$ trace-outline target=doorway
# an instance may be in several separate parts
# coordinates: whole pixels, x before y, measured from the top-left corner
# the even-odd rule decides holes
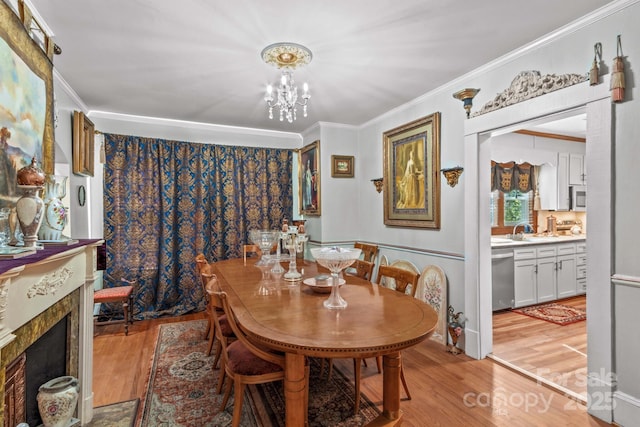
[[[576,253],[576,239],[584,239],[585,212],[574,211],[566,202],[569,186],[585,183],[584,169],[572,174],[561,159],[577,158],[581,161],[568,164],[576,170],[583,165],[586,152],[586,114],[581,107],[572,115],[532,126],[526,123],[516,132],[490,138],[491,159],[498,164],[529,164],[545,173],[535,173],[537,194],[533,189],[525,193],[504,193],[504,198],[496,189],[492,194],[492,223],[490,227],[492,246],[492,281],[493,303],[492,328],[493,337],[492,350],[488,357],[539,382],[548,385],[586,405],[587,339],[586,322],[582,321],[563,325],[528,316],[513,308],[543,306],[543,310],[551,310],[550,303],[557,304],[552,310],[574,314],[574,310],[586,310],[586,297],[579,294],[578,271],[584,271],[577,266],[577,259],[584,259],[584,255]],[[504,234],[525,223],[530,227],[528,239],[546,239],[553,235],[554,244],[517,242],[517,246]],[[518,292],[515,292],[514,263],[518,268]],[[572,224],[580,224],[580,235],[571,234]],[[533,301],[522,301],[526,291],[532,291]],[[563,267],[554,253],[561,248],[564,252],[561,258]],[[550,229],[548,218],[558,227]],[[565,198],[565,204],[557,203],[560,198]],[[542,251],[545,255],[536,257],[536,252]]]
[[[594,392],[613,392],[614,386],[606,377],[606,372],[612,372],[612,336],[610,283],[612,267],[611,262],[611,231],[612,217],[610,213],[612,180],[612,135],[611,104],[606,84],[590,87],[586,84],[579,84],[513,105],[506,109],[465,121],[465,169],[469,173],[465,190],[465,200],[469,201],[465,208],[465,308],[468,320],[465,331],[466,343],[465,352],[472,357],[483,358],[492,352],[491,261],[490,230],[484,225],[490,223],[488,194],[489,190],[490,172],[484,165],[489,164],[491,155],[489,140],[494,136],[514,131],[522,127],[522,123],[547,121],[555,115],[566,114],[578,108],[585,108],[587,115],[587,167],[592,178],[586,203],[593,208],[587,212],[588,222],[598,224],[599,231],[591,234],[587,244],[587,251],[590,261],[587,267],[587,317],[599,320],[590,323],[587,333],[587,341],[595,344],[588,347],[588,363],[587,367],[588,395]],[[612,407],[589,407],[590,413],[604,420],[612,420]]]

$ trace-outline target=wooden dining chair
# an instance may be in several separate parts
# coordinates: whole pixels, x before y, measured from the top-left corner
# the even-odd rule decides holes
[[[224,396],[219,411],[224,410],[230,397],[232,385],[234,389],[234,404],[232,420],[232,427],[239,427],[244,393],[247,384],[260,384],[275,381],[284,380],[285,355],[281,353],[276,353],[260,347],[250,341],[240,328],[229,305],[226,293],[216,291],[215,295],[221,303],[229,324],[237,339],[229,344],[223,342],[223,349],[225,356],[225,374],[232,380],[227,383]],[[308,384],[306,385],[307,395],[304,400],[306,406],[308,399]],[[308,381],[308,365],[305,376]],[[308,410],[305,406],[305,415]]]
[[[368,244],[360,242],[355,242],[353,247],[361,249],[362,256],[364,261],[373,262],[375,263],[376,258],[379,250],[378,246],[373,244]]]
[[[357,259],[351,266],[352,268],[352,272],[348,274],[370,281],[372,280],[373,270],[376,265],[372,262]]]
[[[213,321],[213,330],[216,342],[216,351],[212,368],[215,370],[220,362],[220,372],[218,377],[217,390],[217,394],[221,393],[225,378],[226,356],[224,348],[236,338],[230,326],[221,301],[218,295],[220,291],[218,284],[217,278],[214,273],[207,277],[206,289],[209,299],[209,304],[207,309]]]
[[[395,290],[404,294],[415,297],[416,292],[420,275],[419,273],[409,270],[394,266],[384,266],[380,265],[378,271],[376,280],[376,284],[380,284],[382,279],[385,278],[393,279],[395,283]],[[411,400],[411,396],[406,381],[402,364],[402,359],[400,359],[400,376],[404,390],[408,400]],[[382,363],[382,359],[379,355],[376,359],[379,369]]]
[[[246,265],[247,259],[248,254],[254,254],[259,257],[261,256],[261,250],[258,245],[252,244],[246,244],[248,245],[243,245],[243,257],[244,265]]]
[[[206,286],[206,279],[202,275],[202,270],[204,266],[208,265],[208,262],[204,254],[200,253],[195,257],[195,263],[197,279],[199,280],[201,285],[206,304],[204,304],[208,306],[208,295],[205,288]],[[212,345],[212,341],[214,337],[212,329],[213,324],[210,316],[207,316],[207,325],[205,333],[205,339],[210,339],[209,348],[209,354],[210,354]]]
[[[94,304],[113,303],[118,303],[122,305],[123,315],[123,320],[113,319],[101,320],[99,315],[94,316],[94,325],[102,325],[114,323],[124,323],[124,328],[125,336],[128,335],[129,324],[133,324],[133,317],[134,287],[136,280],[129,281],[125,278],[121,278],[122,285],[108,288],[104,288],[94,291],[93,298]]]

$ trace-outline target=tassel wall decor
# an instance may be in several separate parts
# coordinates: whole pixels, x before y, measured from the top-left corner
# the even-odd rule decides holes
[[[594,46],[594,57],[592,66],[589,73],[590,86],[597,85],[599,82],[599,70],[598,65],[601,61],[602,55],[602,46],[600,42],[597,42]]]
[[[621,36],[617,35],[617,56],[613,59],[613,63],[611,79],[611,92],[612,102],[618,103],[624,101],[625,80],[624,71],[624,58],[622,53],[621,40]]]

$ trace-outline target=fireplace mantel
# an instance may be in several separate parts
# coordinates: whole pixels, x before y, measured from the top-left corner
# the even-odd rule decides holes
[[[81,389],[78,401],[78,416],[83,426],[91,420],[93,413],[92,372],[93,350],[93,299],[94,283],[97,279],[96,257],[97,247],[102,244],[102,240],[81,240],[75,245],[47,247],[33,255],[15,260],[0,260],[0,362],[0,376],[3,380],[0,386],[4,395],[4,371],[11,359],[30,345],[29,339],[21,335],[33,335],[33,329],[30,334],[23,333],[36,318],[40,321],[50,308],[63,300],[68,301],[68,296],[77,291],[80,298],[71,299],[77,301],[78,323],[78,350],[71,352],[77,354],[77,360],[73,360],[73,372],[77,374]],[[40,323],[36,329],[36,335],[43,328]],[[0,425],[5,424],[2,417]]]

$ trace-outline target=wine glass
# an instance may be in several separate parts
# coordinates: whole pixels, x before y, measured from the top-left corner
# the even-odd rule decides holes
[[[275,245],[278,240],[280,236],[280,231],[276,230],[266,230],[252,229],[249,233],[250,238],[253,243],[259,246],[262,252],[262,256],[261,260],[256,263],[256,266],[269,265],[269,255],[271,248]]]
[[[355,260],[358,259],[361,253],[361,249],[355,248],[326,247],[324,248],[311,248],[312,256],[316,259],[317,263],[330,270],[333,279],[332,284],[331,295],[324,303],[325,307],[331,309],[342,309],[347,306],[347,302],[340,296],[339,289],[339,273],[344,269],[354,263]]]

